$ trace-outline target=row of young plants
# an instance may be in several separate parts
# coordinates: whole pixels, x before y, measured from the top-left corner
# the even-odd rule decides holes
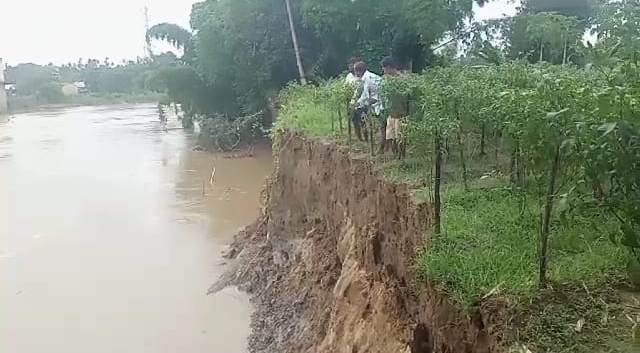
[[[611,240],[628,248],[637,257],[640,244],[640,136],[637,128],[640,121],[638,81],[628,76],[621,80],[592,71],[558,66],[531,66],[517,63],[498,67],[440,69],[397,85],[413,94],[418,104],[407,123],[407,139],[409,146],[414,146],[414,153],[435,153],[434,197],[437,210],[441,207],[439,200],[442,155],[445,151],[443,140],[459,144],[461,174],[466,189],[468,184],[463,142],[472,136],[479,136],[480,154],[484,153],[486,137],[492,135],[500,140],[495,144],[497,153],[510,154],[509,179],[516,189],[532,188],[543,204],[539,230],[539,284],[545,285],[548,260],[549,244],[554,212],[563,216],[574,211],[594,208],[619,220],[620,232],[611,235]],[[436,232],[440,231],[439,219],[436,219]],[[428,143],[429,137],[434,141],[432,149]]]
[[[487,165],[508,155],[508,166],[504,172],[516,193],[531,194],[539,200],[538,250],[539,258],[538,281],[541,286],[546,284],[549,253],[549,241],[558,220],[570,218],[575,213],[593,212],[617,222],[616,231],[606,230],[611,241],[629,250],[631,260],[640,261],[640,94],[640,70],[637,62],[630,61],[611,69],[588,70],[566,66],[536,65],[513,63],[499,66],[455,67],[432,69],[420,75],[410,75],[384,79],[382,94],[387,108],[393,105],[396,97],[410,97],[402,134],[409,158],[427,161],[426,167],[435,210],[434,234],[442,233],[441,216],[443,211],[441,190],[446,182],[443,163],[452,153],[460,165],[456,173],[467,191],[474,180],[467,165],[479,162]],[[292,86],[283,92],[281,116],[274,128],[302,129],[312,134],[344,138],[351,144],[350,124],[348,104],[352,91],[340,81],[331,81],[321,86]]]

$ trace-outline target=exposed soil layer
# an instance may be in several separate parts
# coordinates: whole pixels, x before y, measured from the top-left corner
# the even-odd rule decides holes
[[[500,352],[490,321],[500,322],[480,312],[501,312],[478,309],[476,315],[463,314],[444,296],[428,285],[415,285],[412,264],[417,250],[427,242],[432,219],[432,210],[428,204],[416,204],[407,186],[386,182],[366,157],[350,154],[336,144],[309,139],[297,134],[285,134],[282,138],[273,175],[265,190],[265,202],[262,217],[238,235],[227,256],[233,259],[227,273],[211,290],[216,291],[230,284],[238,285],[249,293],[256,308],[249,345],[251,353],[298,353],[302,352],[373,353]]]

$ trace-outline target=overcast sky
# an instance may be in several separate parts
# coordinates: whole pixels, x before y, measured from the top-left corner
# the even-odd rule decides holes
[[[25,62],[61,64],[89,58],[103,59],[107,57],[116,62],[144,55],[144,6],[148,6],[150,23],[171,22],[187,27],[189,22],[189,16],[194,0],[0,0],[2,17],[0,21],[0,58],[13,65]],[[503,14],[514,15],[515,5],[509,4],[509,0],[496,0],[485,7],[477,9],[476,19],[485,19],[499,17]]]

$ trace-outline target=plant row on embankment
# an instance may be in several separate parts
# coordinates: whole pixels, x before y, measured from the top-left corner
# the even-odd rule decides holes
[[[640,73],[636,63],[630,61],[607,70],[586,70],[564,66],[533,65],[517,63],[488,67],[456,67],[432,69],[423,74],[385,79],[382,88],[388,109],[399,95],[409,97],[409,107],[403,128],[403,142],[408,148],[403,160],[390,162],[388,156],[376,156],[384,171],[394,178],[417,181],[428,187],[416,187],[416,196],[434,203],[436,219],[429,245],[418,256],[417,263],[420,273],[441,286],[464,306],[469,307],[493,289],[519,301],[533,300],[540,287],[602,288],[620,280],[628,263],[632,280],[636,276],[640,251]],[[351,91],[339,81],[332,81],[322,86],[294,86],[282,93],[283,107],[276,129],[295,129],[319,136],[331,136],[345,140],[351,148],[374,152],[376,148],[360,145],[351,140],[347,106]]]

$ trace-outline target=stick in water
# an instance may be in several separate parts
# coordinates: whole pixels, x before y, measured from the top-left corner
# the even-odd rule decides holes
[[[213,186],[214,182],[215,182],[215,178],[216,168],[215,161],[213,161],[213,165],[211,174],[209,182],[209,184]]]

